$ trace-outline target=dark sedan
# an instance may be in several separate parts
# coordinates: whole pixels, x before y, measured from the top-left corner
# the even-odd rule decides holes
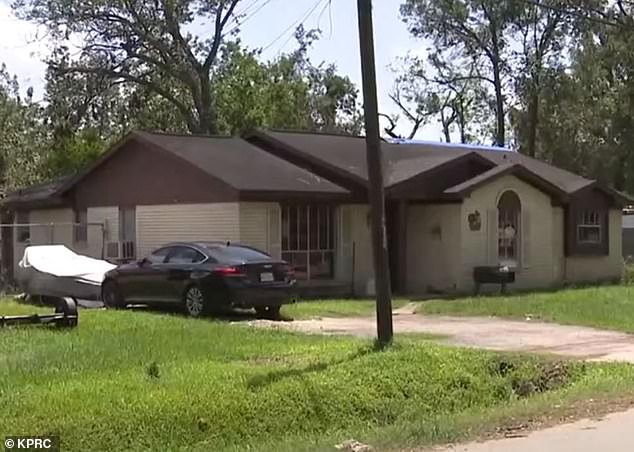
[[[286,262],[276,260],[264,252],[250,247],[236,244],[208,242],[174,243],[164,246],[138,262],[122,265],[107,273],[102,286],[102,297],[106,307],[121,308],[129,304],[181,304],[190,316],[197,317],[225,308],[237,307],[244,308],[254,308],[259,315],[273,318],[278,317],[281,306],[295,301],[295,277],[292,269]]]

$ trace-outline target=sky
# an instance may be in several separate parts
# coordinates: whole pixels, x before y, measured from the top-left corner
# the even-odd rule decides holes
[[[264,7],[242,24],[240,38],[248,47],[264,49],[263,58],[272,59],[281,53],[296,48],[293,33],[298,24],[303,23],[306,29],[318,28],[322,30],[322,38],[315,43],[309,55],[314,63],[323,62],[336,64],[340,73],[348,75],[361,90],[361,79],[356,0],[332,0],[329,8],[324,8],[322,0],[270,0]],[[13,14],[7,0],[0,0],[0,61],[5,63],[10,73],[17,75],[23,88],[31,86],[35,89],[35,100],[42,98],[45,66],[42,62],[51,46],[43,37],[44,33],[31,24],[17,19]],[[375,52],[376,56],[378,92],[380,111],[391,115],[399,113],[389,98],[389,93],[393,87],[395,76],[390,67],[398,57],[413,52],[419,55],[424,54],[425,42],[411,38],[399,14],[400,0],[374,0]],[[417,138],[433,140],[440,140],[440,127],[436,124],[430,124],[418,133]],[[402,117],[397,132],[408,133],[408,122]],[[246,7],[254,0],[244,0]]]

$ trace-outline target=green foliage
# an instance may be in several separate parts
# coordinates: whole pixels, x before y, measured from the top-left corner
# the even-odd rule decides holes
[[[610,384],[629,375],[627,369],[575,364],[561,365],[542,358],[520,357],[442,346],[403,337],[388,351],[375,352],[369,340],[297,334],[225,323],[140,312],[84,311],[78,330],[64,334],[44,328],[13,329],[0,332],[0,436],[21,430],[60,434],[65,450],[211,450],[236,449],[279,450],[279,444],[331,446],[351,437],[361,440],[383,430],[392,432],[391,446],[416,438],[421,441],[437,441],[466,434],[471,429],[452,422],[467,415],[473,424],[493,410],[528,407],[534,393],[551,394],[561,403],[567,391],[588,391],[599,379]],[[34,308],[1,302],[0,312],[23,310],[30,313]],[[520,395],[522,384],[535,386],[534,392]],[[519,405],[515,400],[525,396],[530,398]],[[506,361],[508,369],[500,372],[501,363]]]
[[[215,83],[220,130],[229,133],[239,133],[260,127],[358,134],[361,130],[362,117],[357,104],[358,91],[349,78],[339,75],[334,65],[314,65],[308,57],[308,50],[318,35],[316,31],[306,32],[300,26],[296,33],[298,49],[269,62],[258,61],[258,52],[245,49],[236,44],[226,46],[221,56]]]
[[[489,117],[494,118],[493,122],[488,124],[493,132],[490,136],[496,144],[502,146],[506,145],[507,107],[506,84],[509,74],[507,62],[510,58],[511,44],[509,33],[511,23],[517,11],[516,2],[511,1],[483,0],[405,0],[401,7],[401,14],[410,32],[414,37],[428,39],[433,42],[434,47],[431,53],[430,60],[439,77],[438,82],[450,92],[456,82],[468,81],[486,84],[488,102],[473,104],[470,109],[489,110]]]
[[[39,168],[42,163],[46,136],[41,125],[41,108],[32,100],[32,90],[28,90],[26,98],[21,97],[17,79],[9,74],[5,65],[0,65],[0,191],[4,192],[20,186],[39,181]]]

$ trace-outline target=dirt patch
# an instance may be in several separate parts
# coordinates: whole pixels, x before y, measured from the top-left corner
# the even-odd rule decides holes
[[[394,312],[394,329],[396,334],[402,333],[427,334],[441,336],[447,344],[503,351],[512,351],[546,353],[593,361],[614,361],[634,363],[634,336],[622,333],[575,326],[567,326],[531,321],[516,321],[493,318],[447,317],[425,316],[414,314],[411,305]],[[373,337],[376,333],[376,321],[372,316],[351,318],[326,318],[285,322],[273,322],[261,320],[246,323],[260,327],[282,328],[314,334],[350,335],[368,337]]]

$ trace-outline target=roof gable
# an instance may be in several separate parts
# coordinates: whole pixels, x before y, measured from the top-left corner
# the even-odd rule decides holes
[[[463,197],[468,195],[478,188],[499,178],[507,175],[511,175],[531,185],[555,199],[561,202],[566,201],[568,197],[567,193],[556,185],[545,179],[530,169],[518,163],[512,164],[504,164],[497,166],[466,181],[445,190],[444,193],[448,195],[453,195]]]

